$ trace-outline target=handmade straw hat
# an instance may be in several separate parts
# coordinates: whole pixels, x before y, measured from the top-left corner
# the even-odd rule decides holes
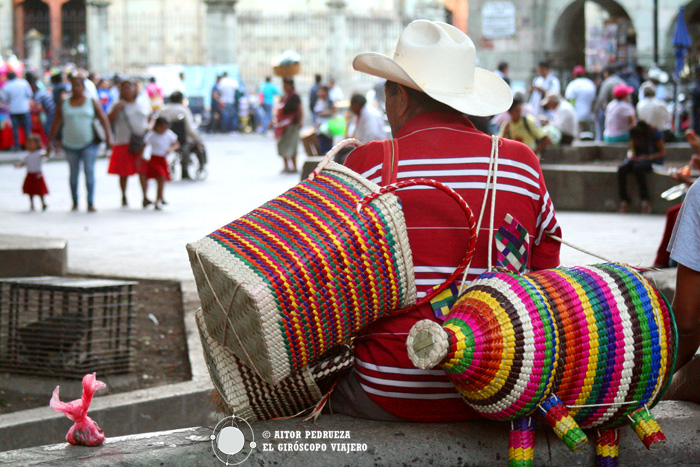
[[[495,74],[484,69],[476,67],[476,51],[472,40],[460,30],[446,23],[418,20],[409,24],[401,34],[393,54],[393,58],[377,53],[363,53],[354,58],[353,65],[355,70],[383,78],[423,92],[438,101],[466,114],[477,116],[486,116],[498,114],[508,110],[512,102],[512,93],[507,83]]]

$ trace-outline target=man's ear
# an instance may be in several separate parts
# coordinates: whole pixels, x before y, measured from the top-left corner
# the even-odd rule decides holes
[[[399,117],[405,117],[410,109],[409,95],[407,89],[404,85],[398,85],[397,88],[398,93],[397,98],[397,109]]]

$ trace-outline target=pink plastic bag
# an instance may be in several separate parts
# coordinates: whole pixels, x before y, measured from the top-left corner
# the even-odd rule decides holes
[[[106,439],[102,430],[95,421],[88,416],[87,412],[95,392],[106,387],[105,383],[96,380],[96,373],[85,375],[82,381],[83,389],[82,398],[68,403],[61,402],[59,398],[59,385],[54,389],[50,403],[50,407],[56,411],[65,413],[68,418],[75,422],[66,435],[67,442],[73,445],[97,446],[103,443]]]

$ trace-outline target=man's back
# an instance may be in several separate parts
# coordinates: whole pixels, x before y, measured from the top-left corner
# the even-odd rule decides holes
[[[664,102],[653,97],[646,97],[638,103],[636,108],[638,119],[644,121],[657,130],[663,131],[669,128],[670,124],[670,114]]]
[[[620,84],[626,85],[625,81],[617,75],[611,75],[602,82],[600,86],[597,98],[596,98],[594,110],[597,112],[601,110],[605,110],[607,106],[613,99],[613,91],[615,87]]]
[[[235,97],[236,91],[238,87],[238,82],[230,77],[223,77],[219,84],[219,87],[221,95],[221,101],[225,104],[233,104],[235,101]]]
[[[583,121],[592,120],[592,109],[596,94],[596,88],[594,82],[585,77],[579,77],[574,80],[567,86],[565,94],[566,99],[573,101],[576,113],[578,119]]]
[[[30,103],[32,96],[32,91],[30,85],[26,80],[20,78],[16,78],[7,82],[2,89],[3,100],[8,103],[8,110],[10,114],[25,114],[29,112],[30,108]]]
[[[360,385],[373,401],[392,414],[406,420],[443,422],[468,419],[470,412],[442,370],[418,370],[408,360],[405,343],[408,330],[420,319],[435,319],[430,306],[425,305],[403,315],[378,321],[367,328],[356,339],[356,369]],[[467,202],[478,219],[484,192],[492,141],[490,137],[476,130],[470,122],[458,115],[438,112],[427,112],[418,115],[404,125],[395,141],[395,148],[399,158],[398,180],[424,177],[440,181],[455,189]],[[418,297],[424,297],[429,289],[442,283],[457,266],[465,253],[467,220],[456,204],[435,189],[412,188],[397,192],[402,201],[413,256]],[[559,244],[546,237],[545,232],[559,232],[552,205],[535,155],[523,144],[500,139],[499,144],[498,188],[494,227],[498,229],[507,213],[513,215],[531,234],[531,266],[538,268],[556,267],[559,263]],[[345,164],[377,184],[381,182],[383,156],[382,143],[375,142],[364,145],[351,153]],[[487,264],[487,227],[490,217],[486,214],[469,276],[470,280],[486,270]]]

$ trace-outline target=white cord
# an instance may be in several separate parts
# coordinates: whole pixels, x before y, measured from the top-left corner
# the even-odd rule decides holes
[[[481,226],[488,196],[489,184],[493,175],[494,179],[496,178],[494,166],[497,167],[498,149],[499,140],[497,136],[491,136],[492,143],[486,182],[484,196],[476,227],[477,233],[477,242],[481,231]],[[491,230],[489,234],[489,257],[488,261],[489,271],[492,269],[491,256],[492,249],[491,245],[491,241],[493,233],[493,215],[495,208],[495,201],[496,185],[494,182],[493,187],[493,191],[491,215]],[[466,280],[471,264],[472,259],[471,258],[463,274],[458,293],[458,295],[461,295],[466,284]]]
[[[552,239],[572,248],[594,257],[595,257],[609,263],[616,263],[617,261],[612,260],[599,255],[572,244],[555,235],[551,234],[546,234]]]

